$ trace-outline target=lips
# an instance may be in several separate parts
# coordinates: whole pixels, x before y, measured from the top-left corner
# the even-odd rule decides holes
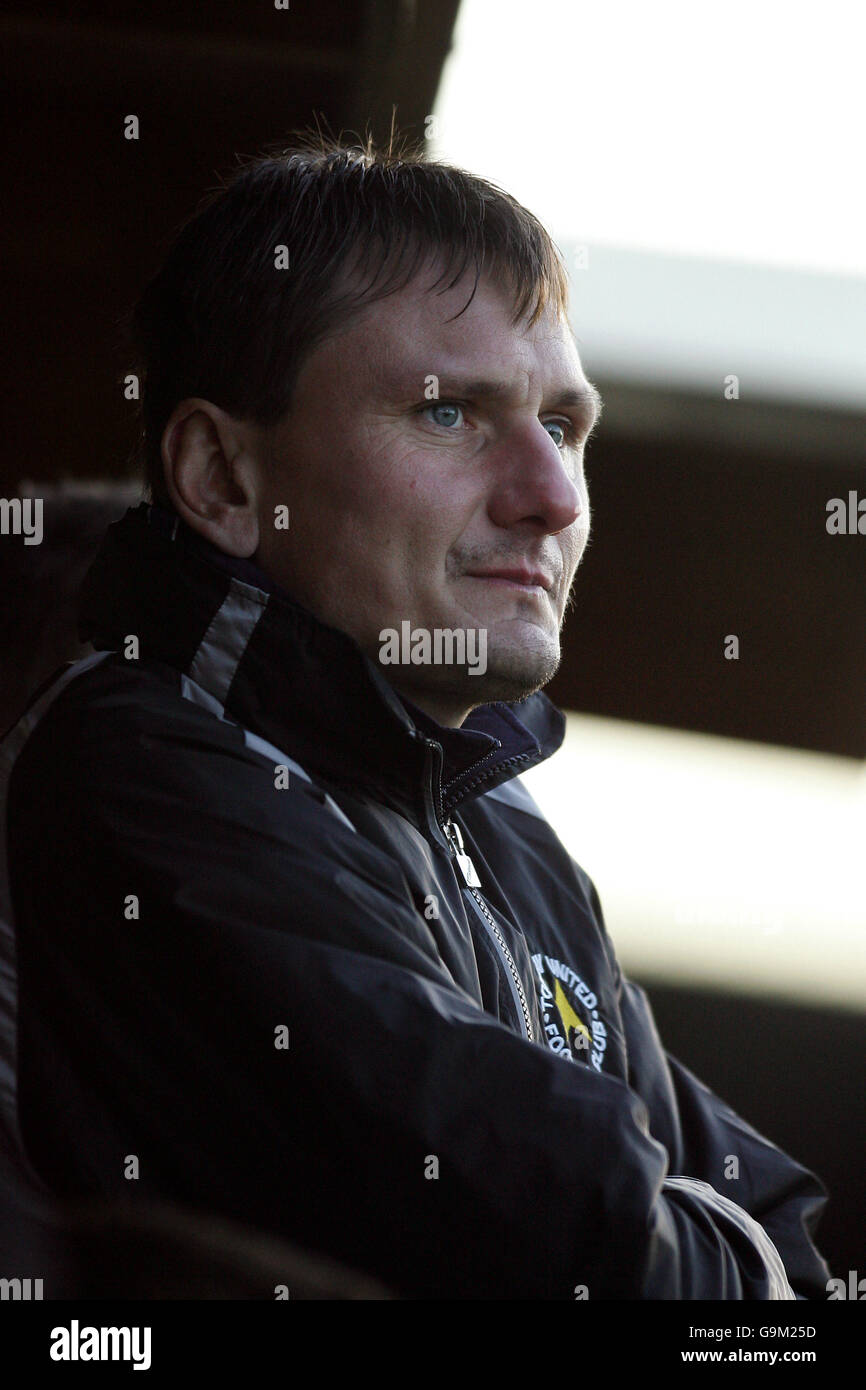
[[[480,572],[472,572],[468,577],[509,580],[513,583],[520,584],[528,587],[537,586],[549,591],[552,587],[553,582],[551,578],[541,571],[513,568],[511,569],[498,569]]]

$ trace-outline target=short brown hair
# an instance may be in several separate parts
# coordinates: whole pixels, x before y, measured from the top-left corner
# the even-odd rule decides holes
[[[503,276],[514,299],[514,323],[527,316],[532,325],[550,303],[565,315],[569,285],[561,255],[540,222],[506,192],[467,171],[427,158],[423,142],[401,149],[393,132],[387,149],[375,150],[370,137],[355,146],[305,131],[286,149],[249,160],[214,191],[180,229],[160,270],[147,285],[132,315],[132,338],[142,385],[138,455],[152,499],[170,506],[163,475],[160,441],[170,414],[179,400],[194,395],[211,401],[231,415],[264,426],[277,423],[288,412],[299,370],[310,351],[363,305],[406,286],[429,256],[444,259],[445,269],[431,289],[450,276],[449,289],[474,262],[476,287],[482,270]],[[372,271],[367,284],[347,283],[349,270]],[[286,246],[289,270],[275,268],[275,249]]]

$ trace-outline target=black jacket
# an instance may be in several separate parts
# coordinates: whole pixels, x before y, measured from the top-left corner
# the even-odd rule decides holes
[[[143,504],[110,529],[84,587],[81,634],[97,651],[48,682],[2,746],[8,868],[6,911],[17,933],[18,1051],[7,1056],[6,1083],[25,1166],[55,1193],[158,1196],[235,1217],[371,1273],[399,1292],[423,1297],[689,1299],[824,1298],[828,1271],[810,1236],[827,1196],[818,1180],[744,1122],[661,1047],[645,993],[621,975],[592,882],[569,855],[517,776],[559,748],[565,719],[544,695],[479,707],[460,729],[443,729],[401,698],[350,637],[317,621],[248,562],[230,560],[159,509]]]

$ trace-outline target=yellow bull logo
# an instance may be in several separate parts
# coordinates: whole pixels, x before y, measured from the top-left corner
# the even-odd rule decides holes
[[[570,1003],[558,979],[554,983],[554,1001],[564,1029],[566,1041],[570,1047],[575,1046],[582,1050],[591,1046],[592,1042],[591,1034]],[[578,1037],[575,1043],[572,1042],[572,1032],[576,1032]]]

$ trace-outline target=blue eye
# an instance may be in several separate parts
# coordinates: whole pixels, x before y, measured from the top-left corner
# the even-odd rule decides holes
[[[462,416],[462,407],[456,403],[444,402],[434,402],[424,408],[426,410],[435,411],[456,412]],[[434,422],[446,428],[457,423],[453,418],[449,421],[437,420]]]
[[[546,430],[550,426],[560,431],[561,435],[561,439],[557,446],[559,448],[565,447],[569,437],[569,430],[567,425],[560,421],[553,420],[553,421],[544,422],[544,427]]]

